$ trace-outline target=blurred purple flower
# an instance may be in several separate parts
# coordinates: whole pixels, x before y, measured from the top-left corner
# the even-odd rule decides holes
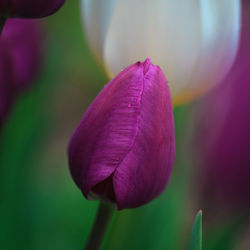
[[[19,92],[26,88],[32,81],[38,70],[42,56],[42,42],[41,29],[36,21],[30,20],[11,19],[7,21],[0,38],[0,123],[1,125]]]
[[[0,0],[0,17],[5,17],[5,18],[9,17],[30,18],[39,18],[43,17],[48,16],[54,13],[64,4],[65,0]]]
[[[163,191],[168,181],[174,161],[175,151],[174,122],[170,93],[166,80],[159,66],[153,66],[148,58],[144,63],[138,62],[128,67],[106,85],[87,110],[73,136],[69,146],[69,163],[72,177],[87,199],[92,198],[98,198],[110,201],[117,204],[118,209],[133,208],[140,206],[152,200]]]
[[[206,200],[203,204],[208,207],[219,207],[222,211],[230,209],[249,209],[250,201],[250,104],[250,60],[250,1],[243,1],[243,17],[240,46],[234,66],[220,88],[216,90],[202,102],[203,107],[201,115],[201,130],[199,134],[199,149],[202,154],[201,163],[201,177],[202,197]]]

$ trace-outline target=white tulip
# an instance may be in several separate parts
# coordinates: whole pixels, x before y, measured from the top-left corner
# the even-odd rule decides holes
[[[104,64],[109,76],[113,77],[127,66],[137,61],[142,61],[149,57],[153,63],[159,65],[163,70],[169,83],[174,103],[186,102],[205,92],[223,79],[230,69],[236,55],[240,31],[241,15],[241,5],[240,0],[82,0],[83,17],[88,40],[91,47],[95,54]]]

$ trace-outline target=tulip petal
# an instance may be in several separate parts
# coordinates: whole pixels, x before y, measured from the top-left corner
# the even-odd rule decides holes
[[[250,141],[250,100],[249,96],[250,90],[250,79],[249,68],[250,48],[249,44],[250,38],[250,1],[242,1],[243,5],[241,39],[236,59],[232,69],[219,88],[214,91],[200,103],[201,107],[198,117],[196,131],[197,144],[195,148],[195,153],[201,155],[199,172],[199,183],[201,187],[201,198],[202,206],[211,211],[220,209],[225,216],[225,212],[235,212],[235,209],[243,211],[249,208],[250,204],[250,187],[249,183],[250,171],[250,159],[249,155]]]
[[[140,99],[140,112],[138,117],[137,130],[135,139],[132,146],[114,173],[114,190],[116,197],[118,209],[131,208],[139,206],[150,201],[162,192],[166,186],[172,169],[175,153],[174,126],[173,117],[173,113],[170,95],[166,80],[161,70],[158,66],[154,66],[147,61],[144,64],[144,71],[141,80],[143,83],[143,88]]]
[[[160,0],[156,1],[146,0],[118,0],[114,13],[111,19],[104,43],[103,52],[103,57],[109,74],[113,76],[123,68],[136,60],[143,60],[147,57],[151,58],[153,62],[159,64],[168,78],[170,88],[173,99],[179,102],[183,99],[190,99],[202,92],[213,84],[221,80],[229,70],[231,66],[237,50],[240,24],[240,0],[226,0],[218,1],[214,0],[210,1],[206,0],[192,0],[179,2],[174,0]]]
[[[202,44],[200,55],[192,78],[188,86],[183,91],[187,95],[191,92],[204,89],[209,88],[222,80],[226,75],[230,69],[235,58],[238,47],[240,28],[241,6],[240,1],[232,0],[208,0],[210,1],[203,0],[201,3]]]
[[[43,43],[41,27],[35,20],[12,19],[7,20],[1,35],[0,44],[0,127],[9,112],[11,107],[19,93],[31,85],[39,69],[42,58],[42,51]]]
[[[98,59],[101,59],[103,45],[106,34],[110,21],[113,12],[118,0],[107,0],[103,1],[95,0],[82,0],[82,9],[84,21],[85,29],[87,36],[89,44],[95,55]]]
[[[147,57],[151,58],[153,63],[158,63],[167,76],[172,95],[174,95],[191,79],[192,70],[196,63],[199,53],[199,48],[201,43],[200,38],[200,19],[199,4],[196,0],[184,1],[181,5],[178,1],[172,0],[160,0],[156,1],[146,0],[137,0],[139,1],[129,0],[125,1],[119,0],[109,27],[105,41],[104,54],[104,59],[111,74],[115,74],[127,65],[131,64],[135,60],[143,60]]]
[[[139,64],[135,64],[121,72],[114,80],[107,84],[88,109],[75,133],[72,138],[69,148],[69,152],[70,164],[73,178],[77,177],[75,180],[78,186],[82,189],[85,196],[87,197],[90,189],[100,182],[107,178],[113,173],[132,145],[137,132],[137,127],[136,127],[140,105],[139,99],[142,88],[142,69]],[[82,183],[85,180],[89,181]]]
[[[9,79],[5,82],[12,80],[12,87],[19,91],[26,88],[32,81],[38,70],[41,63],[42,57],[42,48],[43,40],[41,28],[39,24],[35,20],[31,20],[17,19],[12,18],[12,19],[7,20],[1,38],[1,53],[8,53],[8,60],[4,63],[9,62],[9,67],[8,71]]]

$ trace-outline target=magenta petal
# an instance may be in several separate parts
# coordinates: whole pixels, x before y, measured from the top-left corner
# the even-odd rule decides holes
[[[139,106],[138,97],[140,94],[142,82],[140,81],[141,67],[137,64],[128,68],[118,75],[114,80],[107,84],[91,105],[84,116],[71,140],[69,148],[69,156],[72,175],[76,182],[83,192],[86,197],[91,188],[111,175],[119,165],[122,160],[127,153],[133,143],[136,133],[137,115],[139,111]]]
[[[0,53],[1,57],[6,56],[4,63],[6,68],[5,75],[8,71],[8,79],[4,79],[6,83],[12,81],[15,88],[19,90],[23,89],[29,85],[32,81],[37,72],[39,67],[41,63],[42,58],[43,36],[40,24],[34,20],[12,19],[8,19],[4,27],[0,40],[0,46],[1,44]]]
[[[171,172],[175,154],[175,148],[174,127],[172,105],[169,91],[165,77],[159,67],[153,66],[148,60],[142,65],[143,69],[141,73],[142,91],[140,95],[140,112],[138,115],[138,120],[136,126],[137,133],[132,146],[117,169],[114,175],[114,188],[119,209],[137,207],[150,201],[163,191],[169,178]]]
[[[69,164],[72,175],[76,183],[87,199],[90,191],[94,192],[101,196],[105,195],[107,199],[115,201],[119,209],[136,207],[145,204],[162,192],[166,185],[173,165],[175,150],[173,113],[170,95],[166,80],[160,68],[151,64],[148,59],[143,63],[139,62],[125,69],[113,80],[107,84],[88,109],[72,138],[69,147]]]
[[[201,198],[202,204],[207,210],[211,209],[223,211],[224,216],[226,211],[231,212],[249,210],[250,204],[250,112],[250,72],[249,74],[250,64],[250,1],[244,0],[242,8],[242,17],[241,38],[239,46],[239,50],[234,64],[228,75],[222,83],[220,87],[213,92],[202,101],[202,107],[200,115],[199,129],[197,129],[198,147],[196,152],[202,156],[200,160],[200,174],[199,179],[201,182]]]
[[[26,18],[39,18],[43,17],[48,16],[54,13],[63,5],[66,0],[0,0],[0,16]]]
[[[36,21],[32,20],[12,19],[8,19],[5,25],[0,38],[0,127],[3,122],[18,94],[32,83],[41,65],[43,45],[42,33],[40,25]]]

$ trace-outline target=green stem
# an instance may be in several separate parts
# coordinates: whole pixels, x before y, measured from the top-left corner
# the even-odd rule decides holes
[[[6,21],[8,19],[0,16],[0,36],[1,34],[3,29]]]
[[[112,205],[100,202],[100,203],[95,220],[85,248],[85,250],[98,250],[100,247],[104,237],[107,227],[112,216],[112,214],[114,210]]]

